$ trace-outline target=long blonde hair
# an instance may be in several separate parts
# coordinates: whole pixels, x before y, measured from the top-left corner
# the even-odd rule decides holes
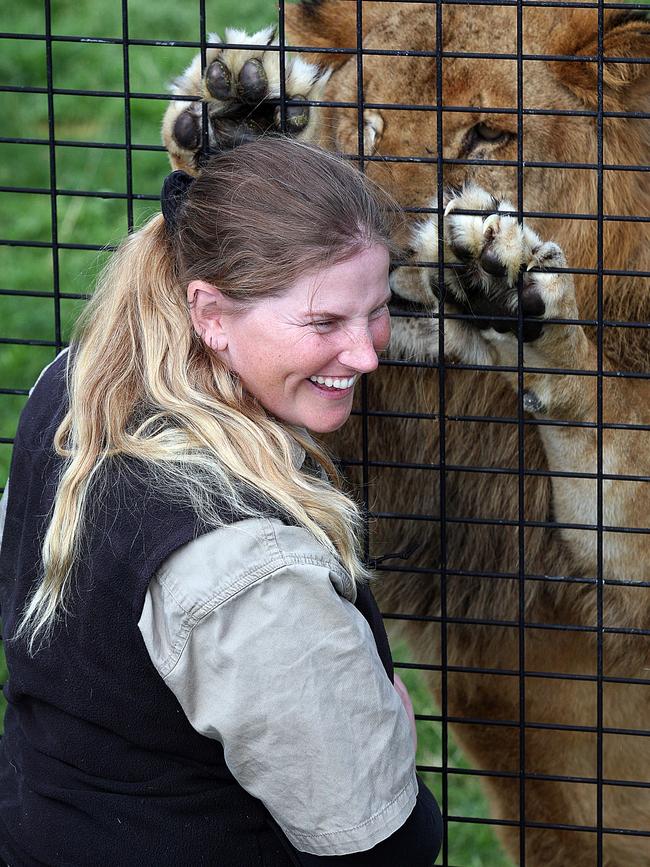
[[[367,575],[359,553],[360,510],[341,489],[336,469],[324,449],[303,432],[271,416],[242,387],[238,379],[193,332],[185,291],[190,279],[206,280],[245,305],[285,289],[301,276],[327,263],[342,261],[374,242],[394,250],[391,239],[398,214],[393,202],[346,162],[324,151],[279,138],[263,139],[214,157],[191,185],[172,229],[159,214],[123,242],[109,262],[78,325],[68,368],[69,409],[55,435],[55,450],[64,460],[43,549],[44,577],[27,604],[15,637],[28,636],[30,651],[48,639],[60,611],[65,610],[89,502],[101,494],[101,485],[94,485],[111,458],[134,458],[153,486],[190,505],[206,526],[217,528],[225,521],[210,493],[216,491],[230,514],[246,516],[256,513],[246,492],[254,491],[312,534],[338,558],[355,580]],[[295,465],[295,441],[326,471],[327,479],[301,472]]]

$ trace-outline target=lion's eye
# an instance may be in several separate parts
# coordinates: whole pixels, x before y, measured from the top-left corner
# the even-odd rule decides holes
[[[509,137],[509,133],[501,129],[489,126],[488,124],[482,122],[475,125],[472,130],[476,138],[476,139],[488,142],[496,142],[502,140],[504,140]]]

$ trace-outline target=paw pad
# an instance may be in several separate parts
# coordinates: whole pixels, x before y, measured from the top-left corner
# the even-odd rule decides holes
[[[488,243],[483,250],[479,257],[480,264],[483,270],[489,274],[500,279],[504,278],[507,273],[507,267],[495,251],[492,245]],[[492,234],[490,234],[488,239],[492,240]]]
[[[247,61],[243,66],[238,76],[237,89],[237,94],[242,101],[247,104],[252,105],[259,103],[266,97],[268,90],[268,79],[262,63],[259,59],[254,58]]]
[[[209,123],[207,133],[209,151],[234,147],[270,131],[282,131],[305,140],[317,140],[319,133],[319,112],[306,105],[287,105],[283,113],[278,103],[283,95],[289,100],[321,101],[331,73],[305,61],[300,57],[287,56],[284,66],[285,80],[282,87],[279,52],[266,49],[279,45],[274,28],[268,28],[252,35],[236,30],[226,30],[226,41],[241,46],[237,48],[211,48],[207,50],[205,72],[201,68],[201,58],[198,54],[173,86],[173,94],[193,97],[194,103],[174,99],[168,108],[163,123],[163,141],[170,154],[173,167],[195,173],[207,156],[201,152],[204,139],[201,128],[203,113],[201,103],[205,104]],[[219,43],[222,39],[216,34],[211,34],[208,41]]]
[[[285,120],[287,129],[295,135],[305,129],[309,122],[310,113],[309,112],[309,106],[290,105],[286,107],[285,114]],[[276,127],[281,128],[281,109],[278,105],[275,110],[274,119]],[[298,94],[295,98],[297,100],[307,99],[307,97]]]
[[[208,66],[205,76],[205,85],[208,92],[214,99],[222,100],[226,100],[231,97],[232,89],[232,77],[230,71],[226,65],[219,60],[215,60]]]
[[[200,138],[199,121],[198,117],[189,110],[184,110],[177,118],[173,127],[173,137],[180,146],[188,150],[194,150],[198,148],[200,143]]]

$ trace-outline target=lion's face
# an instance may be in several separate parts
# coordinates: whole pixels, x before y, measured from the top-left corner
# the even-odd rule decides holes
[[[391,188],[406,206],[423,207],[435,197],[440,179],[445,186],[460,186],[468,179],[501,197],[517,198],[517,164],[521,142],[524,161],[564,162],[569,151],[580,161],[593,161],[596,156],[593,118],[522,115],[521,126],[516,107],[556,111],[585,109],[577,97],[559,82],[550,63],[530,60],[521,64],[522,86],[518,88],[517,39],[515,8],[445,6],[443,26],[445,55],[439,64],[436,54],[436,12],[431,6],[415,5],[401,9],[365,38],[366,49],[385,48],[424,52],[430,56],[406,56],[366,55],[363,64],[363,83],[366,102],[379,106],[368,111],[380,117],[381,133],[376,142],[374,157],[416,158],[419,162],[369,163],[366,170]],[[336,100],[355,102],[357,95],[356,58],[352,58],[336,76]],[[358,135],[355,110],[340,115],[337,134],[339,143],[352,152],[356,151]],[[536,205],[553,203],[553,194],[539,172],[527,177],[526,198]],[[554,50],[527,35],[527,53]],[[496,53],[508,58],[458,57],[452,55]],[[541,21],[533,27],[530,9],[525,16],[534,32],[543,26]],[[435,109],[441,103],[445,108],[440,117]],[[477,111],[458,111],[467,106]],[[439,167],[439,154],[445,162]],[[404,105],[404,109],[386,107]]]
[[[461,187],[469,181],[523,208],[530,222],[543,236],[561,243],[573,267],[596,268],[597,230],[596,220],[569,220],[566,215],[590,215],[598,212],[597,76],[595,63],[532,59],[541,55],[595,54],[597,23],[595,10],[524,9],[522,36],[518,41],[516,8],[460,5],[443,7],[443,59],[436,57],[436,11],[431,5],[400,5],[397,11],[373,24],[364,39],[364,48],[423,52],[421,56],[364,55],[363,84],[367,109],[363,118],[374,134],[367,141],[367,173],[392,191],[405,207],[431,210],[435,217],[446,188]],[[643,121],[621,121],[610,117],[603,122],[604,162],[643,164],[648,143]],[[437,268],[400,268],[392,274],[392,287],[400,299],[436,311]],[[401,354],[427,356],[437,344],[436,328],[423,319],[395,318],[393,347]],[[647,188],[646,178],[636,175],[634,193],[624,190],[631,179],[620,172],[604,175],[605,208],[611,213],[640,213],[638,183]],[[647,85],[640,81],[625,90],[623,66],[614,66],[615,85],[604,90],[603,109],[628,110],[647,100]],[[405,239],[421,261],[438,261],[437,226],[421,227],[428,215],[415,213],[416,238]],[[334,99],[355,102],[357,98],[357,62],[354,56],[338,71],[332,83]],[[355,153],[358,141],[357,112],[341,109],[336,116],[338,147]],[[620,224],[603,224],[605,267],[621,267]],[[620,38],[611,54],[623,54]],[[528,58],[517,64],[518,48]],[[633,42],[628,23],[621,28]],[[435,110],[440,103],[446,110],[440,113]],[[505,57],[484,57],[496,53]]]

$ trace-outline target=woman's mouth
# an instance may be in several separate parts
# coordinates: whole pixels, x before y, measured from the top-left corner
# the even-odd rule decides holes
[[[309,381],[317,388],[324,393],[336,394],[338,396],[351,390],[355,383],[357,376],[356,375],[349,377],[336,377],[314,376],[309,377]]]

